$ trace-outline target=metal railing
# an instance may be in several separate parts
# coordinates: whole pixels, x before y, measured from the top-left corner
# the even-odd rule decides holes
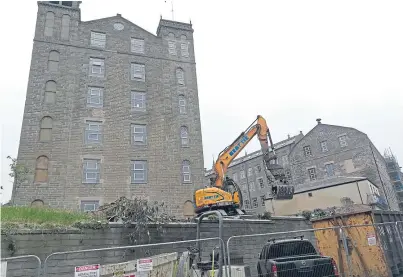
[[[344,220],[339,218],[322,225],[316,224],[319,228],[257,234],[239,235],[229,237],[225,244],[221,237],[137,245],[55,252],[47,256],[43,264],[43,276],[72,276],[76,270],[96,270],[102,276],[118,275],[124,271],[127,276],[139,270],[140,261],[152,259],[153,270],[171,277],[201,277],[201,269],[212,268],[205,276],[246,277],[257,277],[286,276],[297,277],[301,276],[324,277],[336,276],[349,277],[357,276],[374,277],[403,276],[403,221],[350,225]],[[34,255],[28,255],[1,259],[10,263],[8,271],[13,276],[40,276],[42,264],[40,258]],[[34,258],[35,263],[27,261]],[[220,257],[214,257],[218,253]]]
[[[225,250],[225,244],[221,238],[206,238],[201,239],[148,244],[124,246],[70,251],[56,252],[47,256],[44,262],[43,277],[52,276],[72,276],[73,270],[77,271],[86,270],[99,272],[100,276],[114,276],[125,273],[125,276],[130,276],[139,270],[139,261],[144,260],[150,260],[153,268],[157,275],[167,271],[164,276],[172,276],[179,277],[190,276],[190,274],[200,275],[192,265],[197,263],[201,266],[212,267],[217,274],[222,274],[223,265],[218,259],[212,263],[200,261],[203,259],[210,260],[210,255],[212,256],[221,249]],[[196,254],[194,262],[192,262],[192,253]]]
[[[227,262],[229,269],[229,277],[234,277],[232,268],[248,268],[244,271],[250,271],[251,277],[288,276],[296,277],[303,276],[325,277],[334,275],[350,277],[357,276],[376,277],[403,276],[403,222],[389,222],[369,224],[349,225],[344,222],[334,221],[332,227],[317,228],[291,231],[231,236],[227,241]]]
[[[7,266],[7,269],[5,270],[6,274],[4,277],[7,275],[7,271],[9,270],[13,270],[14,275],[15,273],[19,276],[35,276],[39,277],[41,274],[41,269],[42,265],[41,261],[39,257],[35,255],[24,255],[22,256],[10,257],[1,259],[1,262],[7,262]],[[29,266],[29,262],[26,261],[32,259],[34,259],[33,267]],[[12,267],[8,263],[9,262],[11,262]],[[14,267],[14,263],[15,261],[16,265]],[[24,267],[22,267],[22,264],[24,264]],[[22,271],[20,272],[15,272],[17,271]],[[1,274],[3,274],[3,272],[0,273]]]

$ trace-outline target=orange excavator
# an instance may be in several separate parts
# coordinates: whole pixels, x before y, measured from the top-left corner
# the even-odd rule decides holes
[[[262,149],[266,176],[272,182],[278,182],[286,184],[286,179],[284,175],[282,167],[276,163],[277,158],[269,129],[264,118],[258,115],[256,120],[243,132],[233,142],[233,143],[220,152],[217,160],[214,165],[214,176],[210,180],[210,187],[197,190],[194,195],[194,202],[196,215],[199,216],[204,212],[212,210],[218,210],[222,215],[227,216],[242,215],[246,213],[242,208],[243,204],[242,193],[238,185],[229,177],[225,175],[230,164],[251,140],[257,135]],[[273,160],[274,162],[269,162]]]

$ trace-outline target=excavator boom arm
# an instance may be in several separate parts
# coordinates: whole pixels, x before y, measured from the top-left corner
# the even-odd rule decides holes
[[[259,115],[255,121],[248,127],[246,131],[242,133],[231,145],[223,150],[215,163],[214,168],[216,175],[214,186],[220,188],[223,186],[224,181],[224,177],[227,171],[229,165],[252,139],[257,134],[261,145],[262,150],[264,154],[268,153],[269,149],[269,140],[272,150],[274,151],[273,143],[270,134],[269,129],[266,122],[264,118]]]

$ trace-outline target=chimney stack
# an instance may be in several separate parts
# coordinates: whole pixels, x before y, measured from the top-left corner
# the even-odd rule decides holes
[[[317,124],[321,124],[321,118],[318,118],[317,120],[316,118]]]

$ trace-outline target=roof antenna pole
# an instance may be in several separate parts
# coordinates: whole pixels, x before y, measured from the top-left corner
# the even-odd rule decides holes
[[[172,20],[174,20],[174,13],[173,4],[173,0],[171,0],[171,6]],[[166,0],[164,0],[164,3],[166,3]]]
[[[171,0],[171,6],[172,18],[173,22],[174,20],[174,13],[173,4],[173,0]]]

